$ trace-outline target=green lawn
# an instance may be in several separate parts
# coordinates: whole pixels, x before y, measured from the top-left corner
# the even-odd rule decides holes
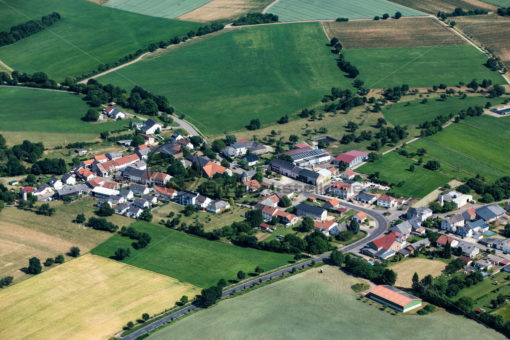
[[[481,116],[473,119],[464,120],[457,124],[453,124],[437,134],[409,144],[409,150],[412,151],[418,148],[425,148],[427,152],[424,161],[431,159],[438,160],[441,164],[441,171],[451,176],[461,180],[473,177],[479,174],[485,177],[488,181],[493,181],[501,177],[508,175],[510,166],[510,118],[496,118],[488,116]]]
[[[268,9],[268,13],[272,13],[278,15],[280,21],[295,21],[335,19],[339,17],[346,17],[350,19],[365,19],[372,18],[377,15],[381,16],[385,13],[392,15],[399,10],[403,16],[414,16],[427,15],[419,11],[384,0],[363,0],[365,1],[354,0],[279,0]]]
[[[147,0],[143,1],[135,0],[110,0],[104,5],[106,6],[118,9],[137,13],[152,16],[166,18],[176,18],[199,7],[201,7],[212,0]]]
[[[21,40],[13,44],[0,48],[1,60],[14,69],[31,73],[38,71],[43,71],[56,80],[61,80],[68,76],[74,76],[93,71],[98,65],[112,63],[124,56],[146,47],[149,43],[167,40],[196,28],[199,24],[156,18],[100,6],[85,0],[1,0],[0,5],[0,27],[5,30],[10,26],[24,22],[31,18],[39,18],[54,11],[59,13],[63,18],[48,29]]]
[[[330,93],[330,87],[337,86],[344,88],[349,87],[352,81],[346,78],[336,65],[335,58],[330,52],[330,48],[326,46],[327,41],[320,23],[309,23],[305,24],[273,25],[246,28],[229,32],[199,43],[164,54],[158,58],[137,63],[118,71],[99,78],[102,83],[112,83],[128,88],[132,87],[132,81],[158,94],[167,96],[172,105],[203,132],[210,135],[218,135],[226,131],[241,130],[254,118],[259,118],[262,124],[273,123],[286,114],[291,115],[304,108],[319,102],[324,94]]]
[[[504,99],[500,98],[468,97],[462,99],[459,97],[448,97],[446,101],[441,101],[434,98],[428,98],[427,104],[421,104],[422,99],[419,99],[407,102],[401,102],[383,107],[382,112],[387,121],[395,125],[417,125],[427,121],[433,121],[437,116],[442,115],[446,116],[451,113],[456,114],[461,110],[466,109],[470,106],[479,106],[484,107],[487,101],[494,105],[500,104]]]
[[[429,87],[443,83],[451,86],[456,85],[461,81],[468,83],[473,79],[490,79],[495,83],[499,84],[503,83],[503,78],[497,73],[491,71],[483,65],[486,61],[486,57],[471,46],[442,46],[440,47],[417,47],[395,48],[353,49],[344,51],[346,59],[358,68],[360,72],[358,78],[365,81],[365,86],[372,88],[383,88],[407,84],[412,87]]]
[[[0,133],[3,134],[9,144],[20,143],[26,139],[34,142],[42,141],[46,146],[57,145],[63,145],[67,142],[84,141],[89,141],[99,137],[100,132],[120,129],[129,126],[129,120],[101,123],[90,123],[80,120],[90,107],[78,96],[74,94],[33,89],[6,87],[0,87],[0,122]]]
[[[292,255],[261,251],[249,248],[244,248],[192,236],[160,226],[142,222],[135,222],[132,226],[140,232],[148,232],[151,236],[152,240],[148,247],[140,250],[135,250],[130,246],[133,241],[128,238],[116,235],[92,250],[93,254],[109,257],[119,248],[131,248],[131,256],[124,260],[125,263],[173,277],[186,282],[202,287],[207,287],[217,283],[219,279],[223,278],[227,280],[235,279],[238,271],[242,270],[248,273],[253,272],[256,266],[261,265],[266,271],[286,264],[293,259]]]
[[[473,286],[461,290],[454,300],[456,300],[462,297],[471,297],[474,301],[474,308],[483,308],[489,311],[492,311],[490,301],[496,298],[498,294],[510,295],[510,283],[506,278],[510,275],[504,272],[499,273],[494,275]],[[495,280],[499,282],[499,284],[495,284]],[[508,317],[505,321],[509,321]]]
[[[334,267],[324,266],[324,272],[319,274],[318,269],[311,269],[306,272],[260,288],[241,296],[223,301],[217,305],[193,314],[181,320],[176,321],[149,336],[150,340],[160,340],[176,338],[183,340],[190,339],[335,339],[349,340],[368,339],[399,339],[405,334],[412,334],[412,338],[417,340],[444,339],[463,339],[467,340],[490,339],[504,339],[503,335],[466,318],[440,311],[424,316],[409,314],[391,315],[391,309],[380,310],[380,305],[372,301],[364,302],[357,299],[358,294],[352,291],[351,286],[362,281],[347,275]]]
[[[375,162],[366,164],[356,170],[357,171],[367,174],[375,173],[377,170],[380,174],[380,179],[388,182],[391,186],[391,192],[399,196],[422,198],[435,189],[449,182],[449,177],[437,171],[431,171],[426,169],[421,166],[415,166],[415,172],[408,171],[410,165],[415,163],[413,161],[392,151]],[[400,186],[397,185],[402,182],[404,183]]]

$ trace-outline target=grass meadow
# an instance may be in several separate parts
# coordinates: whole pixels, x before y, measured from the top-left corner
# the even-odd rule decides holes
[[[47,257],[54,257],[59,254],[66,254],[72,246],[78,246],[83,254],[111,237],[112,233],[85,228],[81,225],[72,222],[78,213],[83,213],[88,217],[93,216],[93,206],[96,201],[92,199],[86,199],[66,204],[60,202],[49,202],[56,210],[55,214],[50,217],[38,215],[33,212],[21,210],[13,207],[7,207],[2,210],[0,220],[0,277],[10,275],[19,280],[30,277],[20,270],[28,265],[28,259],[35,256],[43,262]],[[116,215],[106,218],[119,226],[128,225],[133,221],[126,217]]]
[[[425,148],[427,152],[424,158],[424,162],[430,159],[437,160],[441,163],[441,172],[458,179],[463,180],[473,177],[480,173],[486,180],[493,181],[501,177],[508,175],[510,166],[510,131],[510,118],[496,118],[488,116],[482,116],[462,121],[446,128],[440,133],[409,144],[409,152],[421,148]]]
[[[83,0],[26,0],[22,1],[14,0],[0,1],[0,26],[3,30],[11,26],[25,22],[30,18],[39,18],[54,11],[60,13],[62,19],[47,29],[17,42],[0,48],[1,60],[14,69],[29,73],[44,71],[52,78],[56,80],[62,80],[67,76],[77,76],[94,70],[101,64],[109,64],[141,48],[145,48],[151,43],[170,39],[177,35],[185,34],[190,30],[197,28],[199,24],[156,18],[114,9],[102,6]]]
[[[143,313],[155,314],[173,306],[184,294],[191,299],[199,292],[198,288],[175,279],[97,256],[87,254],[81,257],[68,262],[16,285],[0,290],[0,325],[0,339],[109,339],[129,321],[134,321],[140,318]]]
[[[450,86],[456,85],[460,82],[468,83],[473,79],[490,79],[496,84],[501,84],[504,80],[497,72],[493,72],[484,66],[487,58],[472,46],[441,46],[439,47],[417,47],[395,48],[353,49],[344,51],[345,58],[359,69],[360,73],[358,78],[365,81],[365,86],[372,88],[385,88],[407,84],[412,87],[429,87],[443,83]]]
[[[335,19],[339,17],[345,17],[351,19],[367,19],[372,18],[377,15],[381,16],[385,13],[392,15],[399,10],[403,16],[418,16],[426,14],[419,11],[384,0],[366,0],[362,1],[352,0],[278,0],[266,12],[275,14],[279,16],[279,21],[286,22],[295,21]]]
[[[139,250],[132,249],[131,256],[122,262],[155,272],[173,277],[200,287],[208,287],[217,283],[220,278],[227,280],[235,279],[239,270],[249,273],[254,272],[255,267],[261,265],[266,271],[286,264],[294,257],[289,254],[274,253],[239,247],[215,241],[211,241],[169,229],[164,227],[142,222],[135,222],[132,226],[137,230],[151,234],[152,241],[146,248]],[[116,235],[92,250],[93,254],[109,257],[119,248],[126,248],[131,247],[132,239]]]
[[[446,116],[451,113],[456,114],[460,111],[469,107],[479,106],[484,107],[488,101],[493,105],[501,104],[505,98],[489,98],[478,96],[470,96],[463,99],[459,97],[449,97],[444,101],[434,98],[429,98],[425,104],[421,104],[422,99],[388,105],[383,108],[382,112],[386,120],[392,124],[397,125],[418,125],[426,121],[433,121],[437,116],[442,115]]]
[[[187,119],[207,135],[218,135],[229,131],[242,130],[253,118],[259,118],[263,125],[276,122],[281,116],[288,115],[292,118],[293,114],[308,106],[319,103],[323,95],[330,92],[330,88],[334,86],[345,88],[352,83],[336,65],[334,56],[326,45],[328,41],[319,22],[305,24],[273,25],[237,29],[202,42],[164,54],[158,58],[139,62],[116,72],[98,78],[99,82],[116,84],[128,88],[132,86],[128,79],[158,94],[165,95],[178,112],[184,112]]]
[[[212,0],[148,0],[141,2],[137,0],[110,0],[104,5],[106,6],[122,10],[156,17],[169,18],[176,18],[186,13],[194,10],[210,2]]]
[[[420,166],[415,166],[415,172],[408,171],[411,164],[414,164],[415,162],[394,152],[387,154],[380,159],[372,163],[368,163],[355,170],[367,174],[371,174],[376,172],[380,172],[380,179],[388,182],[391,186],[391,192],[398,196],[421,198],[425,196],[433,190],[449,182],[450,178],[442,173],[428,170]]]
[[[434,277],[441,275],[446,266],[446,263],[439,261],[435,260],[431,260],[423,258],[410,258],[392,265],[391,264],[391,269],[397,273],[397,280],[395,286],[407,288],[412,288],[412,278],[415,272],[418,273],[419,277],[422,278],[428,275],[432,275]]]
[[[28,139],[33,142],[42,142],[47,146],[63,145],[67,143],[79,141],[90,141],[99,137],[100,132],[117,130],[129,126],[129,120],[100,123],[91,123],[80,120],[90,107],[83,101],[82,97],[74,94],[42,90],[11,87],[0,87],[0,100],[2,104],[0,108],[0,134],[4,135],[8,144],[16,144]]]
[[[380,305],[370,300],[364,302],[357,299],[358,295],[350,288],[353,284],[365,282],[342,273],[338,268],[324,266],[322,275],[316,267],[303,273],[257,289],[241,296],[223,301],[217,305],[189,316],[173,323],[149,336],[149,340],[159,340],[177,338],[182,340],[203,338],[214,339],[341,339],[351,340],[375,338],[384,340],[397,339],[407,332],[412,331],[412,337],[417,340],[434,339],[464,339],[468,340],[489,339],[504,339],[504,336],[471,320],[441,311],[424,316],[399,314],[392,315],[391,309],[381,310]]]

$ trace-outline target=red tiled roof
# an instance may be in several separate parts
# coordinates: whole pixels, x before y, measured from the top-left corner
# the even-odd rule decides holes
[[[345,191],[351,188],[351,184],[344,182],[335,182],[330,186],[341,190],[343,190]]]
[[[282,153],[289,156],[297,155],[303,153],[307,151],[309,151],[313,150],[313,148],[307,145],[306,147],[298,148],[292,150]]]
[[[340,204],[339,203],[338,199],[334,198],[332,199],[326,200],[326,202],[330,204],[333,208],[334,207],[336,206]]]
[[[335,158],[335,161],[340,162],[338,161],[343,161],[347,163],[351,163],[352,161],[358,157],[363,156],[365,156],[369,153],[367,152],[359,151],[355,150],[351,150],[351,151],[346,152],[339,155]]]
[[[139,149],[137,150],[142,150],[147,148],[147,145],[143,144],[139,145],[137,148]]]
[[[297,149],[298,148],[300,149],[305,148],[311,148],[311,146],[306,143],[299,143],[295,145]]]
[[[257,190],[261,188],[261,184],[255,179],[245,182],[245,185],[251,189],[252,190]]]
[[[265,230],[273,228],[271,226],[265,223],[261,223],[259,226],[260,228]]]
[[[104,188],[113,189],[115,189],[118,185],[117,183],[113,182],[105,182],[103,185]]]
[[[314,221],[314,224],[315,228],[319,229],[322,231],[327,231],[337,222],[331,221],[323,221],[325,222],[319,221]]]
[[[239,138],[238,137],[237,142],[246,143],[248,142],[248,140],[244,138]]]
[[[86,160],[82,162],[85,166],[88,165],[90,165],[94,163],[94,159],[88,159],[90,160]]]
[[[107,160],[107,159],[106,155],[102,154],[103,155],[98,155],[94,157],[94,160],[98,161]]]
[[[463,262],[467,264],[473,261],[468,257],[464,255],[463,255],[461,256],[460,257],[460,258]]]
[[[445,246],[447,242],[451,244],[454,240],[452,237],[447,237],[446,235],[441,235],[437,240],[437,242],[435,243]]]
[[[341,207],[335,210],[338,211],[336,212],[343,213],[347,211],[347,208]]]
[[[348,170],[345,170],[346,175],[350,177],[353,176],[357,175],[358,173],[350,169],[346,169]]]
[[[381,196],[380,196],[378,200],[384,201],[391,202],[395,200],[396,199],[388,195],[383,195]]]
[[[156,193],[170,197],[172,197],[176,194],[176,190],[171,188],[162,187],[156,186],[155,189]]]
[[[208,162],[203,168],[204,172],[206,173],[208,177],[212,178],[216,173],[222,174],[227,170],[226,168],[218,164],[212,162]]]
[[[420,299],[397,289],[392,287],[383,285],[379,285],[374,288],[369,292],[374,295],[375,295],[393,303],[399,306],[404,307],[413,301],[421,300]]]
[[[103,183],[103,179],[99,177],[95,178],[94,178],[87,182],[92,188],[94,188],[101,185]]]
[[[22,190],[24,192],[28,192],[32,193],[34,192],[34,188],[32,187],[23,187]]]
[[[138,159],[139,161],[139,156],[135,154],[131,154],[131,155],[124,156],[117,159],[112,162],[116,162],[117,167],[118,166],[122,166],[122,165],[137,161]]]
[[[359,212],[354,216],[357,216],[359,219],[364,220],[368,217],[367,216],[364,212],[361,211]]]
[[[280,201],[279,197],[275,194],[270,195],[264,196],[258,200],[260,201],[258,202],[263,201],[267,199],[270,199],[272,202],[277,203]]]
[[[105,112],[109,113],[113,111],[115,109],[111,106],[109,106],[105,108]]]
[[[159,172],[153,172],[151,178],[151,179],[160,181],[164,181],[169,175],[165,173]]]
[[[290,221],[294,220],[296,217],[296,215],[283,211],[277,209],[276,216],[283,218],[285,218]]]
[[[390,248],[397,239],[397,232],[392,232],[379,238],[371,242],[375,245],[376,249],[380,249],[381,248],[386,250],[390,249]]]
[[[316,201],[318,199],[315,197],[311,196],[307,198],[309,199],[308,200],[312,201]]]

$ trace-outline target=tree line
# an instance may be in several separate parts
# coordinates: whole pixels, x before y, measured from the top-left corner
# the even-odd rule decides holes
[[[480,9],[470,10],[466,11],[461,8],[455,8],[454,11],[450,12],[446,12],[438,11],[438,12],[436,16],[441,19],[444,20],[449,17],[465,16],[480,15],[488,14],[488,12],[484,10]]]
[[[505,7],[507,8],[498,8],[497,13],[498,15],[503,16],[510,16],[510,7]]]
[[[262,24],[267,23],[271,23],[278,22],[279,18],[278,16],[273,14],[268,13],[262,14],[264,13],[250,13],[246,15],[241,17],[233,22],[233,26],[252,25]]]
[[[54,12],[50,14],[45,16],[44,16],[39,20],[31,20],[21,24],[16,25],[11,27],[9,32],[0,32],[0,47],[7,45],[12,44],[20,40],[29,36],[37,33],[45,29],[61,19],[60,13]]]

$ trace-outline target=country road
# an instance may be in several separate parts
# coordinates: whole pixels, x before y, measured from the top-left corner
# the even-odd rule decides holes
[[[309,260],[272,272],[255,277],[248,281],[236,286],[225,289],[222,294],[222,298],[225,298],[243,290],[290,273],[295,269],[296,270],[311,266],[315,263],[323,262],[330,257],[330,251]],[[366,237],[350,245],[340,248],[343,253],[351,252],[356,253],[368,243],[379,237],[387,230],[389,223],[382,215],[370,209],[360,207],[342,200],[341,204],[349,208],[362,211],[375,220],[378,226]],[[122,338],[125,340],[133,340],[164,325],[199,308],[193,304],[183,309],[168,315]],[[330,197],[322,195],[314,195],[317,197]]]

